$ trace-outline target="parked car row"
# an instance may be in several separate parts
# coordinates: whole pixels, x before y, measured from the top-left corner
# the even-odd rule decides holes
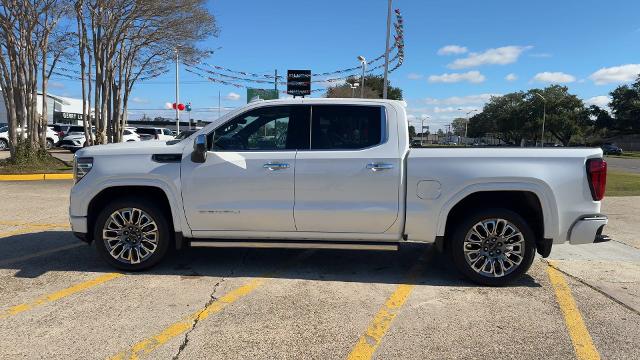
[[[47,150],[55,146],[74,152],[88,145],[83,126],[70,125],[66,124],[55,124],[47,127]],[[158,127],[126,127],[123,131],[123,137],[122,142],[131,142],[149,140],[160,140],[165,141],[172,140],[179,136],[183,138],[187,137],[193,133],[193,131],[184,131],[177,135],[175,132],[169,129]],[[9,141],[8,132],[8,126],[0,126],[0,151],[4,150],[8,150]],[[92,139],[95,139],[95,128],[91,127]]]
[[[49,149],[55,146],[60,140],[58,134],[51,127],[47,127],[46,138],[46,148]],[[8,150],[9,146],[9,141],[8,126],[2,126],[0,129],[0,151]],[[18,129],[18,134],[22,130]]]

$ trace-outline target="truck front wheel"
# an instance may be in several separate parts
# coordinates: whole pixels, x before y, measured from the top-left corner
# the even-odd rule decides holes
[[[171,237],[170,236],[168,221],[159,207],[149,200],[141,198],[116,199],[103,208],[96,219],[94,230],[94,241],[100,255],[111,265],[119,269],[129,271],[137,271],[146,269],[155,265],[164,257],[168,250]]]
[[[520,215],[507,209],[487,209],[470,214],[457,224],[453,232],[449,249],[455,266],[468,278],[477,283],[494,286],[505,285],[519,278],[531,267],[535,254],[535,240],[533,230]]]

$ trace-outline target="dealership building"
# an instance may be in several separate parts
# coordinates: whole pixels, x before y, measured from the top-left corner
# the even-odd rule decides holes
[[[82,99],[71,98],[54,95],[49,93],[44,97],[40,94],[38,94],[37,103],[37,109],[39,114],[41,110],[43,98],[45,98],[47,102],[47,124],[61,124],[82,125]],[[7,112],[3,96],[0,96],[0,124],[4,123],[8,123]]]

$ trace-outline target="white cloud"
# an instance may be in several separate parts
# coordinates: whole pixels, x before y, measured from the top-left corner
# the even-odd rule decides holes
[[[625,65],[617,66],[605,68],[602,68],[590,75],[589,78],[599,85],[611,83],[620,83],[624,82],[633,81],[640,73],[640,64],[627,64]]]
[[[543,72],[537,74],[533,77],[533,81],[549,83],[568,83],[573,82],[577,79],[572,75],[561,72]]]
[[[223,98],[226,100],[236,101],[240,99],[241,95],[238,94],[234,92],[230,92]]]
[[[584,101],[586,105],[595,105],[601,108],[608,108],[609,102],[610,104],[611,99],[610,97],[605,95],[600,95],[602,96],[597,96],[589,98]]]
[[[427,98],[424,100],[426,104],[431,105],[456,106],[457,105],[472,105],[474,104],[481,105],[489,101],[492,96],[499,96],[502,94],[495,94],[485,93],[483,94],[471,95],[459,97],[457,96],[439,99],[433,98]]]
[[[409,73],[407,76],[408,79],[413,80],[418,80],[423,78],[424,76],[424,75],[416,73]]]
[[[130,100],[134,103],[139,104],[144,104],[149,103],[149,100],[147,99],[142,98],[138,97],[134,97]]]
[[[429,76],[428,81],[431,83],[455,83],[463,81],[467,81],[473,83],[481,83],[487,78],[478,71],[470,71],[465,73],[447,73],[439,75],[433,75]]]
[[[509,81],[510,82],[514,81],[518,79],[517,75],[514,73],[509,73],[509,74],[505,76],[505,80]]]
[[[462,46],[456,45],[446,45],[438,50],[437,53],[439,55],[444,55],[461,54],[465,53],[469,50],[467,48]]]
[[[452,69],[460,69],[491,64],[504,65],[513,63],[517,61],[522,52],[531,48],[531,46],[504,46],[506,47],[492,48],[480,53],[471,53],[465,58],[456,59],[456,60],[448,65],[447,66]]]

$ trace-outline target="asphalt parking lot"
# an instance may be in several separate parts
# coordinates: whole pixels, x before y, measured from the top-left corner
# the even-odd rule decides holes
[[[558,359],[637,359],[640,346],[640,226],[637,221],[640,197],[605,198],[604,211],[612,217],[607,232],[617,241],[596,245],[556,246],[549,260],[537,259],[526,277],[512,286],[501,288],[480,287],[464,281],[438,252],[428,246],[406,245],[399,252],[230,249],[189,249],[175,254],[151,271],[142,273],[117,273],[100,260],[93,248],[77,241],[69,231],[67,217],[69,181],[0,182],[0,299],[0,358],[41,358],[276,359],[367,359],[531,358]]]

